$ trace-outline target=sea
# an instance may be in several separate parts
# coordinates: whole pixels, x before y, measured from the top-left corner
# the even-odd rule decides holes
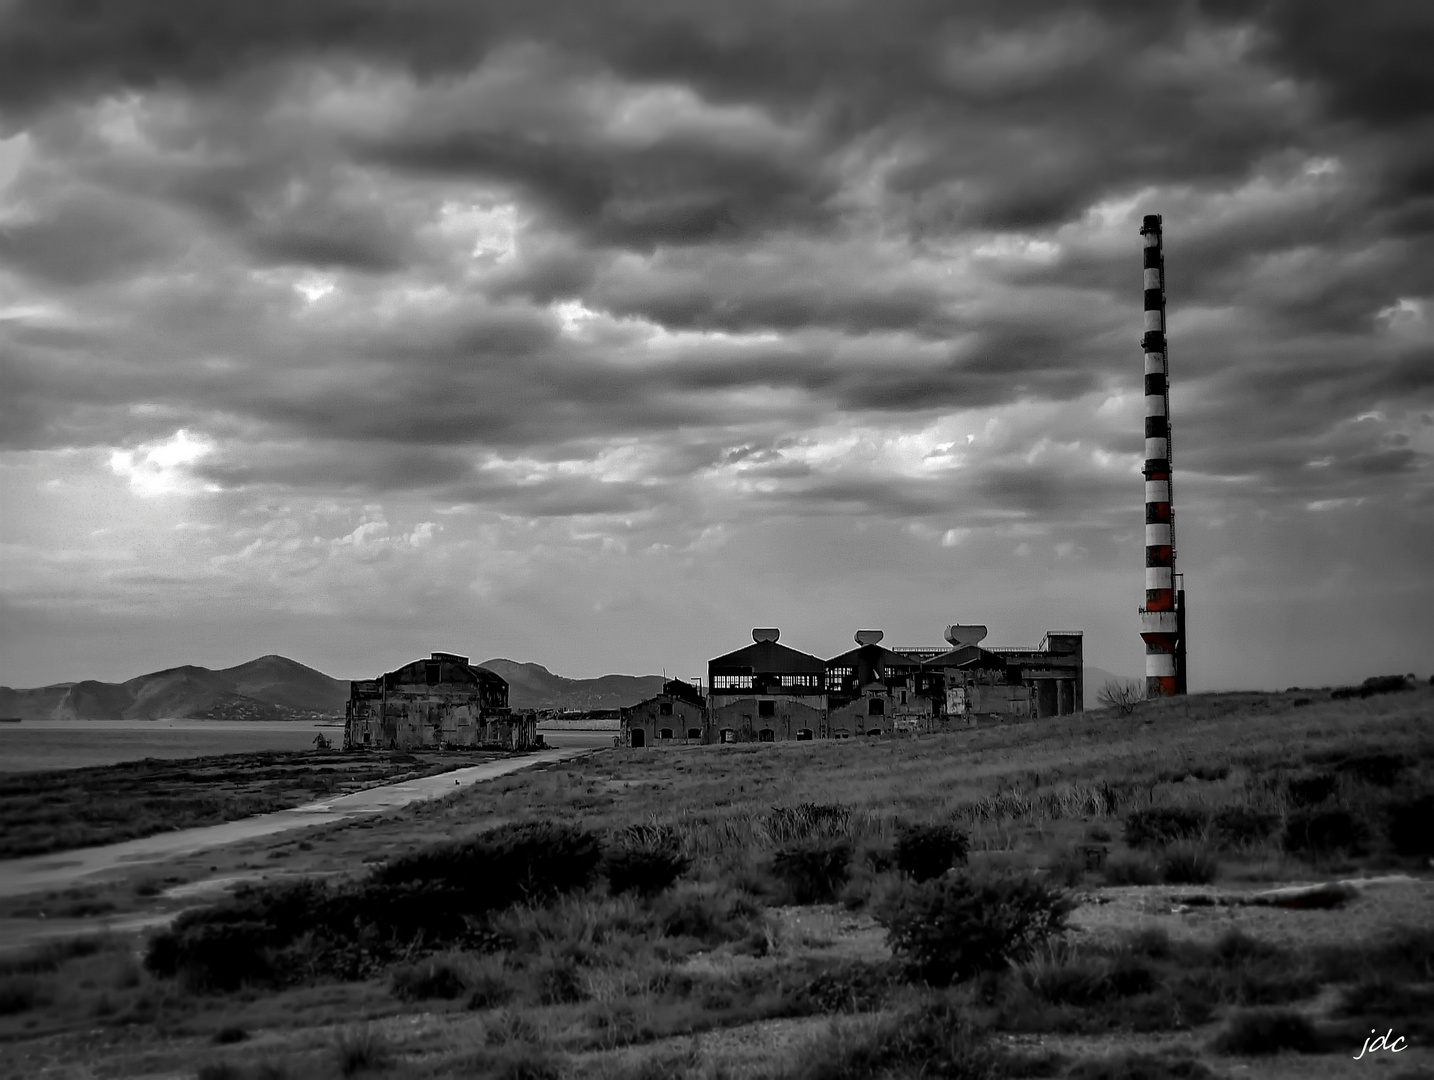
[[[316,736],[323,734],[337,747],[343,743],[343,722],[215,721],[175,719],[146,721],[47,720],[0,724],[0,772],[32,772],[113,764],[150,758],[175,759],[267,750],[300,751],[312,749]],[[547,731],[542,731],[549,746],[609,747],[615,731],[599,730]]]
[[[174,720],[122,721],[50,720],[0,724],[0,772],[29,772],[112,764],[149,758],[174,759],[265,750],[312,750],[316,736],[323,733],[336,745],[342,744],[343,721],[328,723],[265,721]]]

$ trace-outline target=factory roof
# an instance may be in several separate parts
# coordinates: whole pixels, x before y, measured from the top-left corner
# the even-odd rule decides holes
[[[709,669],[715,673],[719,670],[756,674],[820,674],[826,671],[826,663],[818,657],[788,647],[771,640],[762,640],[709,661]]]

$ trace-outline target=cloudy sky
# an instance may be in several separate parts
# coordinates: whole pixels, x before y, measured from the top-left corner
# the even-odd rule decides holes
[[[1434,5],[1394,0],[1042,3],[922,0],[322,0],[197,4],[184,0],[0,0],[0,623],[0,682],[23,686],[284,653],[341,677],[364,677],[436,649],[537,661],[572,677],[615,671],[694,675],[761,625],[781,626],[785,644],[831,656],[870,626],[896,644],[936,642],[948,621],[986,622],[993,643],[1036,643],[1047,628],[1083,628],[1090,662],[1130,676],[1144,671],[1135,610],[1143,598],[1140,215],[1164,214],[1169,287],[1177,540],[1190,595],[1192,689],[1323,684],[1389,671],[1430,673],[1434,638]]]

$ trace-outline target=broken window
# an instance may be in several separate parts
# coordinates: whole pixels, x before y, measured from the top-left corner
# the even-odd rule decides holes
[[[775,716],[775,701],[765,700],[758,702],[758,716],[763,717],[771,717]]]
[[[813,738],[813,733],[811,729],[802,728],[798,731],[796,736],[798,741],[811,741]]]
[[[689,728],[687,731],[687,738],[690,740],[700,740],[702,734],[700,728]]]
[[[673,713],[673,707],[671,702],[660,702],[658,711],[661,716],[671,716]]]
[[[765,728],[759,732],[759,741],[764,742],[775,742],[775,733],[773,729]]]
[[[884,700],[880,698],[873,698],[868,701],[868,715],[873,716],[884,716]]]
[[[669,740],[673,738],[673,729],[669,728],[662,728],[659,732],[659,739]]]

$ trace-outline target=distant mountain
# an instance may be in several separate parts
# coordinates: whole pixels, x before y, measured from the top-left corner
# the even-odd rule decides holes
[[[289,659],[272,654],[220,672],[197,666],[184,666],[143,675],[119,684],[89,681],[32,689],[0,688],[0,716],[13,716],[28,720],[63,719],[120,720],[178,718],[233,720],[299,720],[342,716],[349,693],[348,684]]]
[[[509,682],[509,706],[519,709],[553,709],[562,708],[578,710],[621,708],[649,698],[660,692],[664,682],[663,676],[608,675],[593,679],[571,679],[555,675],[539,664],[517,662],[499,658],[485,661],[481,664]]]

